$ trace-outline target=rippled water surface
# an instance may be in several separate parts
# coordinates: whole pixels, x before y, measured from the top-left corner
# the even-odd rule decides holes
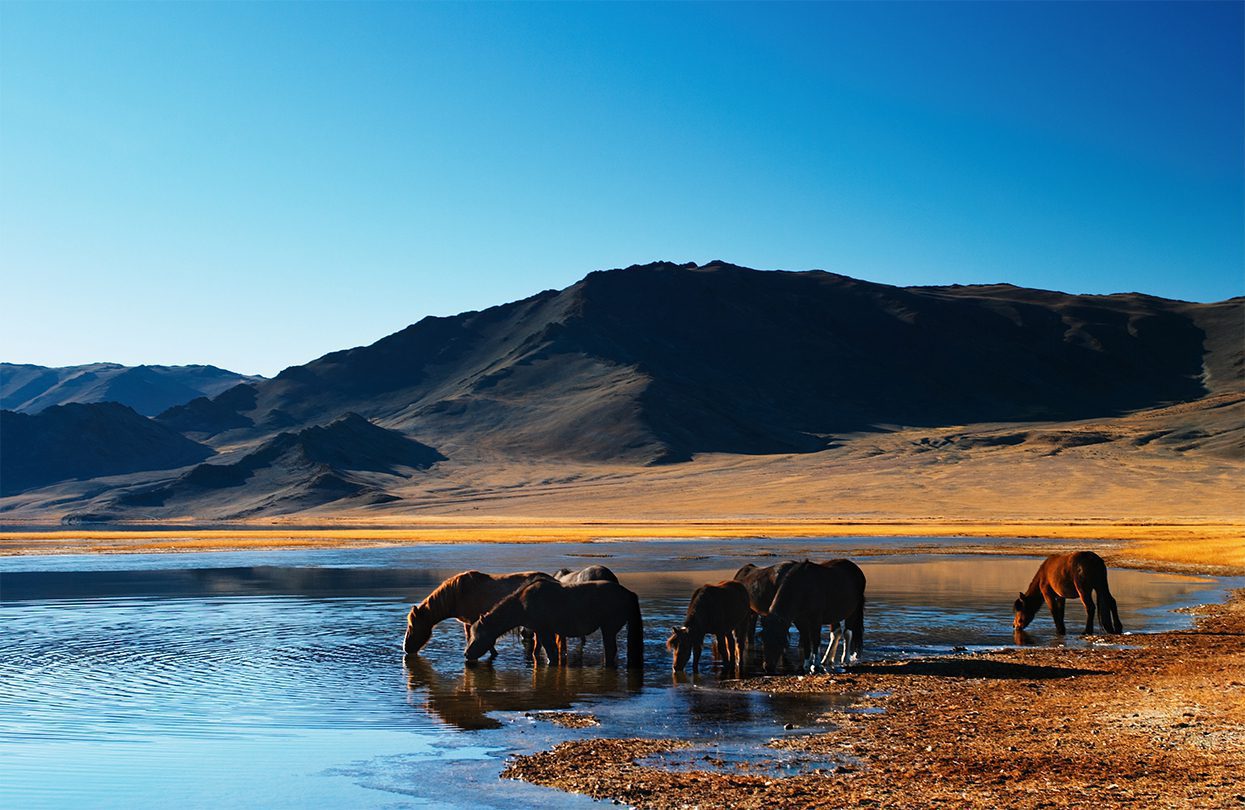
[[[16,807],[65,806],[434,806],[553,807],[585,804],[587,799],[496,778],[505,756],[581,736],[674,736],[696,740],[702,761],[726,767],[747,756],[747,746],[855,709],[847,698],[771,696],[720,689],[711,674],[673,684],[662,642],[697,584],[729,577],[745,561],[838,556],[846,540],[769,540],[417,547],[363,550],[0,559],[0,804]],[[406,607],[446,576],[469,567],[492,571],[578,567],[597,562],[611,566],[641,598],[646,620],[646,670],[642,676],[597,668],[601,646],[590,639],[583,667],[533,669],[523,663],[517,640],[502,639],[494,666],[463,667],[461,630],[455,621],[441,625],[423,655],[404,666],[400,645]],[[1037,559],[982,556],[894,556],[859,559],[869,579],[866,658],[1011,644],[1009,604],[1035,571]],[[1113,570],[1111,581],[1127,631],[1173,627],[1185,621],[1171,607],[1215,598],[1223,583],[1211,579]],[[545,709],[592,711],[603,726],[584,730],[561,729],[530,715]],[[1045,611],[1032,626],[1035,643],[1057,643]],[[778,772],[834,765],[787,761],[766,750]],[[1068,627],[1083,623],[1083,612],[1069,604]]]

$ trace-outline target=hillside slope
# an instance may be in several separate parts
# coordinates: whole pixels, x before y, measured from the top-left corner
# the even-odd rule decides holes
[[[1007,286],[896,288],[825,273],[760,272],[721,263],[698,267],[664,263],[591,274],[569,289],[451,318],[429,318],[366,347],[331,354],[252,386],[242,407],[217,408],[211,428],[223,433],[220,441],[236,442],[355,411],[388,427],[434,438],[438,445],[515,458],[558,458],[586,461],[673,462],[708,452],[757,454],[818,451],[832,445],[835,435],[891,425],[930,426],[984,422],[1083,419],[1198,399],[1209,392],[1241,389],[1242,300],[1195,305],[1139,295],[1077,296]],[[160,417],[172,425],[186,414],[175,411]]]
[[[238,384],[260,379],[210,366],[144,366],[130,367],[109,363],[53,368],[43,366],[0,363],[0,408],[26,413],[37,413],[51,406],[73,403],[119,402],[144,415],[151,416],[201,396],[213,397]]]
[[[11,495],[29,489],[69,479],[88,479],[143,471],[172,469],[200,462],[214,453],[210,449],[116,402],[54,406],[32,415],[0,410],[0,495]]]

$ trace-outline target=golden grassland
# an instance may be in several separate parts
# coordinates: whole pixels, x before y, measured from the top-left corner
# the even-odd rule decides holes
[[[0,554],[200,552],[210,551],[366,547],[436,543],[494,542],[517,543],[638,541],[657,539],[741,539],[841,537],[1021,538],[1039,541],[1096,541],[1123,563],[1171,567],[1182,566],[1233,573],[1245,573],[1245,524],[1233,522],[1045,521],[895,520],[891,521],[785,520],[589,521],[585,520],[425,518],[406,520],[400,528],[388,520],[371,525],[329,526],[294,525],[232,528],[158,527],[115,530],[61,528],[0,533]]]

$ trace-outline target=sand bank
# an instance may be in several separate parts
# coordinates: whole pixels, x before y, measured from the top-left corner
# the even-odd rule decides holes
[[[1233,807],[1245,804],[1245,659],[1245,592],[1237,591],[1228,604],[1204,608],[1193,631],[1128,636],[1128,648],[1097,646],[1088,649],[1022,648],[979,654],[860,665],[841,675],[765,678],[732,683],[736,688],[876,695],[869,702],[882,712],[829,716],[829,730],[783,738],[773,744],[847,761],[845,765],[783,779],[749,772],[672,771],[635,761],[683,746],[679,741],[640,739],[597,739],[566,742],[549,751],[514,758],[503,775],[639,807],[901,806],[906,807]]]

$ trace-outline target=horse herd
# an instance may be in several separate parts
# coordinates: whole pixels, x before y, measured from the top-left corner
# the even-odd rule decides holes
[[[757,653],[764,673],[775,674],[782,666],[806,672],[858,656],[863,649],[866,576],[856,564],[843,558],[818,563],[807,559],[759,567],[749,563],[738,570],[733,579],[698,587],[692,594],[683,623],[666,640],[677,673],[690,661],[697,671],[706,636],[713,636],[724,674],[737,673],[741,678]],[[539,666],[542,652],[550,664],[569,664],[568,639],[584,637],[599,630],[602,635],[605,667],[616,666],[618,633],[627,626],[626,666],[634,670],[643,667],[643,622],[638,595],[620,584],[617,577],[605,566],[595,565],[576,571],[563,569],[551,575],[534,571],[494,575],[471,570],[448,578],[409,611],[403,647],[407,655],[416,655],[428,641],[435,625],[449,618],[459,619],[466,634],[465,660],[469,663],[498,655],[494,644],[503,634],[519,632],[529,661]],[[1067,598],[1080,598],[1087,611],[1086,635],[1093,632],[1096,595],[1100,622],[1106,633],[1122,633],[1116,602],[1108,589],[1106,564],[1096,553],[1085,551],[1051,556],[1042,563],[1029,586],[1013,604],[1015,630],[1026,628],[1043,602],[1049,606],[1058,634],[1065,634],[1064,609]],[[798,632],[798,665],[791,660],[788,635],[793,624]],[[829,641],[821,658],[821,628],[829,626]]]

